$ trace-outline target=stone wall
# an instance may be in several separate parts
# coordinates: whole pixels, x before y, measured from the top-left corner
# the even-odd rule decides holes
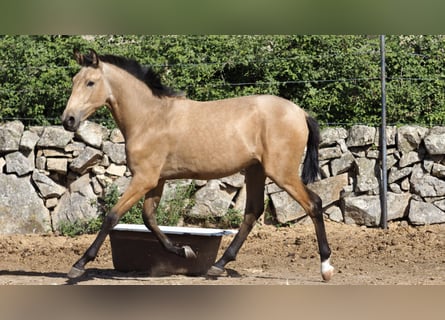
[[[86,120],[75,134],[66,131],[60,126],[26,128],[19,120],[0,125],[0,233],[41,233],[55,231],[62,222],[93,218],[99,214],[97,203],[102,199],[108,187],[115,184],[121,192],[128,186],[131,175],[126,166],[124,139],[118,129],[110,130]],[[323,178],[309,186],[321,196],[327,219],[345,223],[370,226],[378,226],[380,222],[378,129],[372,127],[357,125],[348,130],[341,128],[329,128],[322,131],[320,150],[320,164]],[[391,127],[387,128],[388,206],[388,220],[407,220],[410,224],[419,225],[445,222],[445,127],[436,127],[429,129],[416,126],[404,126],[399,128]],[[223,179],[206,181],[193,181],[198,188],[194,196],[194,205],[188,214],[192,217],[222,216],[230,209],[242,211],[245,203],[244,174],[239,173]],[[302,208],[269,179],[265,191],[265,200],[268,205],[266,217],[276,223],[303,222],[307,219]],[[164,198],[171,197],[177,185],[192,183],[191,179],[167,183]]]

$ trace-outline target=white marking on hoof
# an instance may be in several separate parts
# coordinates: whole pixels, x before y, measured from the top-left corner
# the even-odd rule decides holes
[[[330,260],[328,259],[321,263],[321,271],[322,277],[325,282],[328,282],[332,277],[334,273],[334,267],[330,264]]]
[[[196,254],[194,252],[188,245],[182,247],[184,250],[185,257],[188,259],[197,258]]]
[[[84,269],[80,269],[73,266],[67,275],[67,276],[69,279],[73,279],[81,277],[85,272],[85,270]]]
[[[225,270],[224,268],[220,268],[215,266],[212,266],[207,272],[207,276],[213,277],[217,277],[223,274]]]

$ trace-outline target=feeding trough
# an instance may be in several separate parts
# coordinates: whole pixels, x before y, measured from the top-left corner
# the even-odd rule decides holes
[[[146,272],[151,276],[163,276],[175,274],[194,275],[204,275],[215,261],[221,241],[222,236],[234,234],[238,231],[232,230],[214,229],[210,228],[182,227],[160,226],[160,229],[169,237],[172,242],[180,246],[189,245],[198,257],[190,260],[166,251],[152,233],[144,225],[134,224],[117,224],[110,233],[110,240],[111,244],[113,265],[116,270],[126,272],[135,271]]]

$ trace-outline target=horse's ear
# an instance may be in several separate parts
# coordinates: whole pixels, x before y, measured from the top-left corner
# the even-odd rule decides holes
[[[99,62],[100,62],[98,54],[92,49],[90,49],[90,53],[92,60],[92,62],[91,63],[94,68],[97,68],[99,66]]]
[[[79,65],[83,65],[84,60],[83,56],[80,52],[78,48],[74,48],[73,53],[74,53],[74,57],[76,61]]]

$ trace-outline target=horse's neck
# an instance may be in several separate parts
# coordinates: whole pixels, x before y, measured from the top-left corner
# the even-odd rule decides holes
[[[108,82],[110,86],[111,95],[108,102],[110,108],[114,119],[122,132],[126,140],[132,135],[138,135],[137,131],[142,126],[138,125],[142,121],[146,122],[151,120],[155,121],[155,117],[159,112],[161,100],[153,95],[150,89],[142,82],[123,71],[114,69],[110,74]],[[146,123],[147,127],[150,124]]]

